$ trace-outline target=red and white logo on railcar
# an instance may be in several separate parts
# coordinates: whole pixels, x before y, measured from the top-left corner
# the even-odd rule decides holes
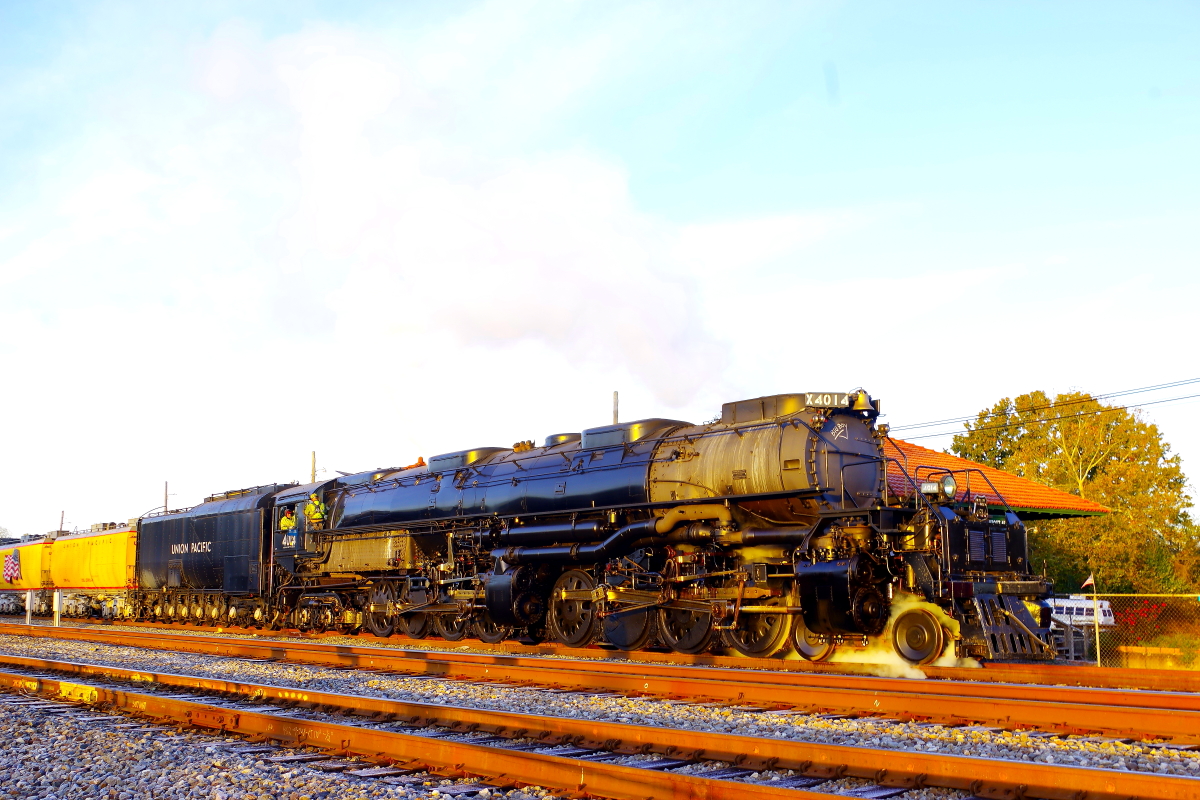
[[[19,550],[14,549],[12,553],[4,557],[3,577],[6,582],[13,583],[21,578],[21,572]]]

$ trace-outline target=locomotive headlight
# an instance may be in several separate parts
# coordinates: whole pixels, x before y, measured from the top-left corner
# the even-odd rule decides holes
[[[957,491],[957,485],[953,475],[945,475],[940,481],[940,490],[942,495],[946,498],[952,500],[955,498]]]
[[[957,492],[957,484],[952,475],[947,475],[938,480],[923,481],[920,486],[921,493],[928,496],[937,496],[949,500],[953,500]]]

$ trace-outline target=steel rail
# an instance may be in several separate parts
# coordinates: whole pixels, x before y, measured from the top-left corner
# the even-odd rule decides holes
[[[958,725],[970,723],[1073,733],[1200,743],[1200,696],[1016,685],[915,682],[891,679],[770,673],[672,666],[659,667],[590,661],[574,661],[332,645],[306,641],[249,640],[224,637],[164,635],[100,629],[0,626],[0,634],[19,627],[23,635],[101,642],[123,646],[365,669],[381,669],[452,679],[505,682],[718,702],[915,719]]]
[[[929,786],[964,789],[986,798],[1044,798],[1048,800],[1106,800],[1124,798],[1175,800],[1200,798],[1200,780],[1143,773],[823,744],[532,715],[343,695],[201,677],[147,672],[116,667],[22,658],[23,667],[241,696],[255,700],[273,700],[380,715],[447,727],[463,733],[489,732],[523,739],[537,734],[546,745],[585,744],[628,753],[658,752],[676,758],[725,761],[755,769],[793,769],[809,776],[829,779],[852,777],[871,779],[882,785],[914,788]],[[327,749],[384,761],[418,762],[440,771],[468,772],[498,783],[518,781],[615,798],[753,798],[797,797],[797,790],[665,772],[591,762],[397,733],[229,708],[171,695],[144,694],[19,673],[0,673],[0,685],[94,704],[107,703],[127,711],[206,728]],[[800,796],[828,796],[805,791]]]
[[[18,674],[0,673],[0,686],[92,705],[104,705],[143,717],[296,746],[315,747],[343,756],[354,756],[409,768],[424,769],[445,776],[471,776],[499,786],[515,784],[549,786],[575,794],[625,800],[706,798],[710,800],[737,800],[744,798],[830,797],[824,794],[702,778],[691,776],[441,740],[414,734],[375,730],[315,720],[299,720],[260,712],[233,710],[212,704]],[[1138,798],[1191,798],[1184,794],[1157,795],[1138,792]]]
[[[1200,693],[1200,672],[1185,670],[1098,667],[1086,665],[1047,663],[1018,664],[988,661],[979,668],[922,666],[912,668],[928,678],[976,683],[998,682],[1031,685],[1044,685]],[[501,650],[511,655],[551,655],[620,662],[701,666],[809,674],[871,676],[877,674],[880,665],[849,662],[817,662],[705,654],[693,655],[645,651],[628,652],[597,647],[573,648],[555,643],[531,645],[509,641],[495,644],[478,644],[491,650]],[[223,626],[223,630],[236,634],[286,637],[314,641],[343,634],[307,634],[276,632],[264,633],[247,628]],[[215,631],[209,626],[148,622],[121,622],[120,625],[168,631]],[[103,630],[109,623],[98,624],[73,619],[72,624]],[[363,632],[364,642],[374,641],[375,637]],[[0,630],[9,625],[0,622]]]

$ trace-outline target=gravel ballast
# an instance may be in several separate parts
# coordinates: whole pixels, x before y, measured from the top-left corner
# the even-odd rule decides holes
[[[718,732],[821,743],[974,756],[983,758],[1149,772],[1200,778],[1200,754],[1147,745],[1078,737],[1045,738],[1027,733],[970,729],[872,719],[833,719],[810,715],[759,713],[654,699],[552,692],[526,687],[512,687],[324,668],[317,666],[256,662],[232,658],[149,650],[90,643],[0,635],[0,653],[109,665],[131,669],[179,673],[335,693],[372,696],[411,702],[451,705],[668,728]]]

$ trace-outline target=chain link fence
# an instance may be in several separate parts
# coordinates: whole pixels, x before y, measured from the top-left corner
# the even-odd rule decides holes
[[[1089,594],[1057,597],[1052,600],[1053,636],[1059,659],[1111,667],[1200,670],[1200,594]]]

